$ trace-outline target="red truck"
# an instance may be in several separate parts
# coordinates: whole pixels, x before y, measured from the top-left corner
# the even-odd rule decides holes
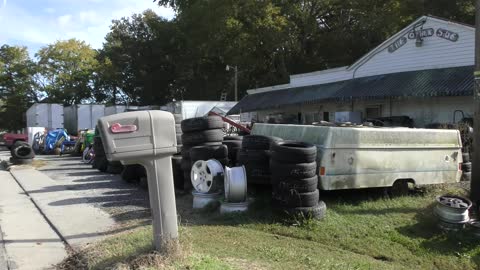
[[[23,141],[27,142],[28,141],[28,137],[27,134],[20,134],[6,133],[5,135],[4,133],[3,139],[5,143],[5,145],[9,148],[17,141]]]

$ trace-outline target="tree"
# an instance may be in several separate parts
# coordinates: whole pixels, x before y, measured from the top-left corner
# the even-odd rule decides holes
[[[131,17],[113,21],[111,32],[107,34],[106,41],[100,55],[112,63],[109,74],[112,79],[110,89],[120,89],[128,98],[131,103],[140,105],[153,104],[162,104],[171,100],[174,90],[175,76],[176,44],[175,40],[176,34],[176,29],[174,24],[158,16],[150,9],[141,14],[136,14]]]
[[[35,64],[30,58],[26,47],[3,45],[0,49],[0,129],[13,130],[18,130],[26,127],[23,114],[33,102],[38,102],[38,97],[39,93],[37,92],[34,77],[36,71]]]
[[[98,64],[96,57],[97,52],[84,42],[74,39],[63,41],[58,41],[40,49],[36,55],[39,59],[38,64],[41,86],[46,93],[48,97],[49,102],[68,104],[77,104],[92,99],[93,87],[93,80]]]

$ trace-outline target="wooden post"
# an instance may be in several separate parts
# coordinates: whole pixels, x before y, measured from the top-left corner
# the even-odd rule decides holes
[[[474,141],[472,165],[472,169],[471,188],[470,197],[473,203],[476,204],[476,209],[479,210],[480,198],[480,95],[479,97],[480,89],[480,22],[480,0],[476,0],[475,28],[475,65],[474,102],[475,106],[474,123]]]

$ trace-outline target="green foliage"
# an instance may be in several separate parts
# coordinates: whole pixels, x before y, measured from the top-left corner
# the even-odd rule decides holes
[[[97,52],[84,42],[74,39],[63,41],[58,41],[39,50],[35,57],[39,57],[38,65],[38,69],[41,76],[43,90],[47,93],[49,102],[69,104],[78,104],[92,98],[92,88],[94,73],[99,65],[96,56]]]
[[[0,129],[11,130],[19,130],[25,127],[25,122],[23,116],[23,112],[27,110],[28,106],[33,102],[38,101],[38,94],[35,90],[36,85],[34,80],[35,70],[35,64],[30,58],[26,47],[3,45],[0,49]]]
[[[163,104],[170,98],[173,90],[172,86],[175,82],[175,68],[174,64],[176,51],[176,42],[174,42],[176,31],[174,24],[163,19],[149,9],[142,14],[133,15],[132,17],[114,21],[111,27],[111,32],[107,35],[104,47],[100,52],[103,57],[108,58],[112,65],[109,74],[111,87],[121,89],[131,103],[136,104]]]

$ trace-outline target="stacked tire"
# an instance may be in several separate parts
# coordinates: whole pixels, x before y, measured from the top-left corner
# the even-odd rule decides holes
[[[470,154],[467,152],[463,152],[465,153],[462,153],[463,162],[461,166],[462,170],[462,181],[471,181],[471,176],[472,164],[470,158]]]
[[[181,169],[183,172],[184,180],[183,190],[191,190],[192,186],[190,177],[191,169],[193,164],[191,156],[191,152],[192,148],[196,147],[194,150],[194,159],[207,157],[217,155],[217,157],[225,162],[228,160],[228,156],[222,157],[224,156],[219,154],[224,152],[222,144],[223,138],[223,121],[221,117],[215,116],[209,116],[207,117],[191,118],[182,121],[180,126],[183,134],[181,135],[182,147],[181,154],[182,158],[181,163]]]
[[[237,165],[244,165],[246,171],[248,184],[261,185],[270,185],[270,181],[271,171],[269,162],[270,158],[270,145],[273,143],[282,141],[282,138],[257,135],[244,136],[242,143],[242,148],[237,151]]]
[[[11,156],[10,160],[14,165],[18,165],[31,164],[35,155],[34,151],[30,145],[23,141],[16,141],[11,148]]]
[[[176,138],[177,146],[177,153],[180,153],[182,148],[182,139],[181,135],[182,135],[181,123],[182,119],[182,115],[180,114],[173,114],[175,123]]]
[[[238,153],[242,147],[242,144],[243,136],[225,136],[223,140],[222,144],[228,147],[228,152],[229,166],[235,166],[237,163],[237,157]]]
[[[94,160],[92,163],[92,168],[98,169],[98,170],[102,172],[106,172],[109,164],[107,159],[105,153],[102,140],[100,136],[96,135],[94,138],[93,148],[95,156]]]
[[[271,155],[270,166],[272,174],[271,181],[273,190],[272,195],[272,201],[273,207],[282,213],[286,213],[290,215],[300,215],[319,219],[325,216],[326,207],[324,202],[319,200],[318,180],[316,159],[317,155],[317,150],[314,145],[300,142],[290,142],[276,142],[271,144]]]

